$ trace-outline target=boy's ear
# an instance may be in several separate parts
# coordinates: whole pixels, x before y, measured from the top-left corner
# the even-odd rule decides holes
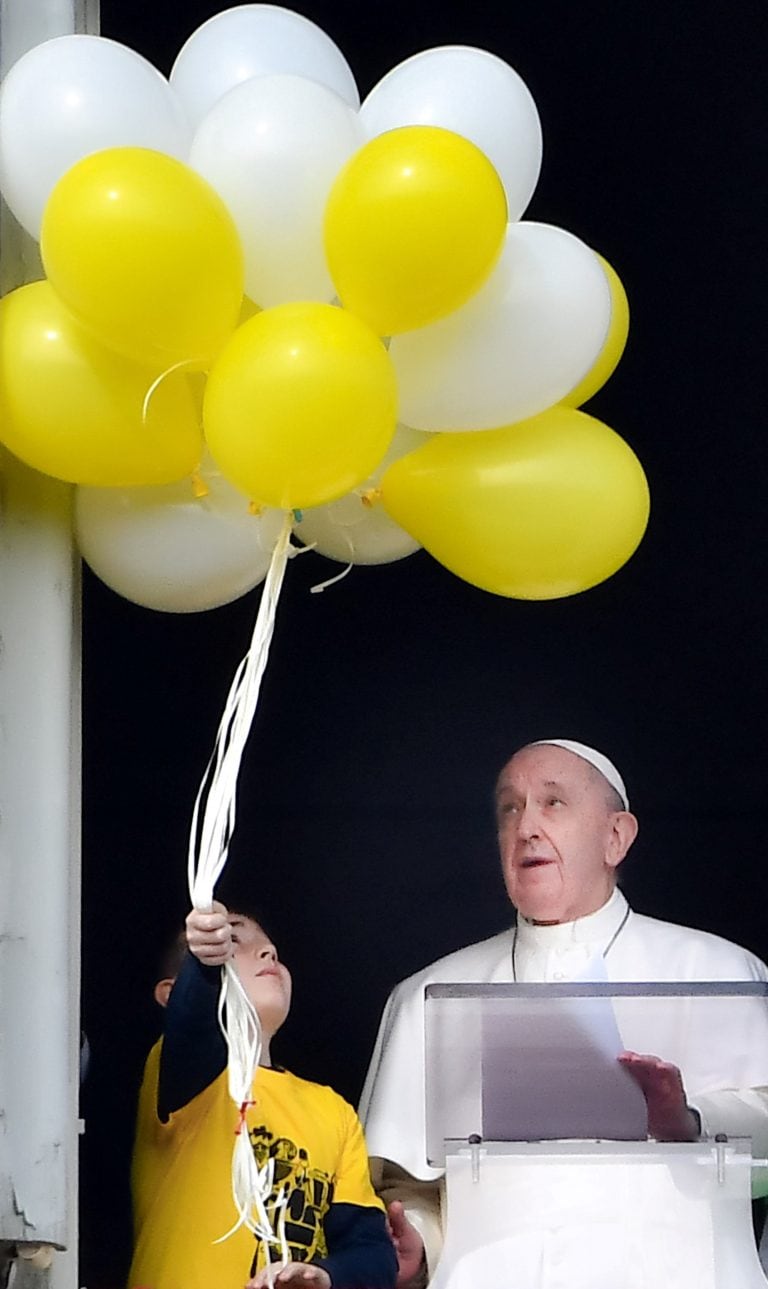
[[[158,981],[155,986],[153,992],[154,998],[158,1005],[164,1008],[167,1006],[169,997],[175,981],[173,977],[168,977]]]

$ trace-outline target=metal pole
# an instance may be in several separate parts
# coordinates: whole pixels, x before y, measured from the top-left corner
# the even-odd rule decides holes
[[[52,1289],[77,1289],[77,1186],[80,941],[80,614],[79,565],[71,539],[71,489],[24,467],[7,453],[0,454],[0,1284],[5,1283],[2,1260],[14,1286],[48,1285]],[[0,0],[0,77],[32,46],[57,35],[99,30],[98,0]],[[5,208],[0,213],[0,291],[6,291],[42,276],[37,248]]]

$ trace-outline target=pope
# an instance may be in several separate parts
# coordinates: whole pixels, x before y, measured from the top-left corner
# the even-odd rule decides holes
[[[424,1100],[424,989],[428,983],[554,982],[603,978],[614,982],[766,982],[768,968],[750,952],[717,936],[634,913],[616,884],[618,871],[639,830],[622,777],[611,761],[597,750],[567,739],[545,739],[520,748],[503,768],[496,784],[497,829],[503,879],[518,916],[510,930],[444,957],[398,985],[387,1002],[360,1107],[378,1191],[389,1202],[389,1218],[399,1257],[399,1289],[425,1284],[442,1247],[440,1171],[427,1164]],[[684,1047],[681,1004],[672,998],[662,1012],[622,1037],[639,1040],[618,1058],[642,1089],[648,1108],[648,1135],[660,1141],[691,1141],[718,1133],[752,1138],[754,1154],[765,1158],[768,1148],[768,1014],[764,1006],[733,1010],[705,1050]]]

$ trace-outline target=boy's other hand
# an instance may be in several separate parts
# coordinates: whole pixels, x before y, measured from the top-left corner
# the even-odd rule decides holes
[[[422,1237],[407,1217],[403,1204],[399,1201],[394,1201],[389,1204],[387,1214],[387,1226],[394,1245],[398,1261],[398,1272],[397,1283],[398,1289],[408,1289],[421,1283],[426,1284],[425,1265],[425,1252]]]
[[[209,911],[191,910],[186,919],[186,937],[189,950],[206,966],[221,966],[233,957],[234,948],[233,935],[227,908],[218,901],[213,901]]]
[[[311,1264],[292,1261],[286,1264],[277,1274],[272,1273],[275,1286],[294,1286],[294,1289],[331,1289],[331,1280],[329,1274],[322,1268]],[[267,1268],[264,1268],[246,1284],[246,1289],[263,1289],[270,1284]]]

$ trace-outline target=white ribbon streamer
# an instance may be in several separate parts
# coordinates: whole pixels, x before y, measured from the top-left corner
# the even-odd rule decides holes
[[[236,670],[224,708],[213,751],[201,782],[193,810],[188,855],[188,883],[193,908],[210,911],[215,885],[225,866],[236,819],[236,790],[240,763],[255,712],[274,628],[276,608],[288,559],[294,550],[290,543],[292,514],[288,512],[274,549],[248,651]],[[285,1259],[287,1247],[284,1234],[275,1236],[265,1205],[273,1186],[274,1160],[259,1170],[250,1141],[246,1118],[262,1048],[261,1023],[231,961],[222,968],[222,986],[218,1008],[219,1022],[228,1046],[228,1089],[240,1117],[236,1131],[232,1162],[232,1192],[237,1214],[235,1225],[220,1239],[226,1239],[244,1225],[268,1245],[278,1245]]]

